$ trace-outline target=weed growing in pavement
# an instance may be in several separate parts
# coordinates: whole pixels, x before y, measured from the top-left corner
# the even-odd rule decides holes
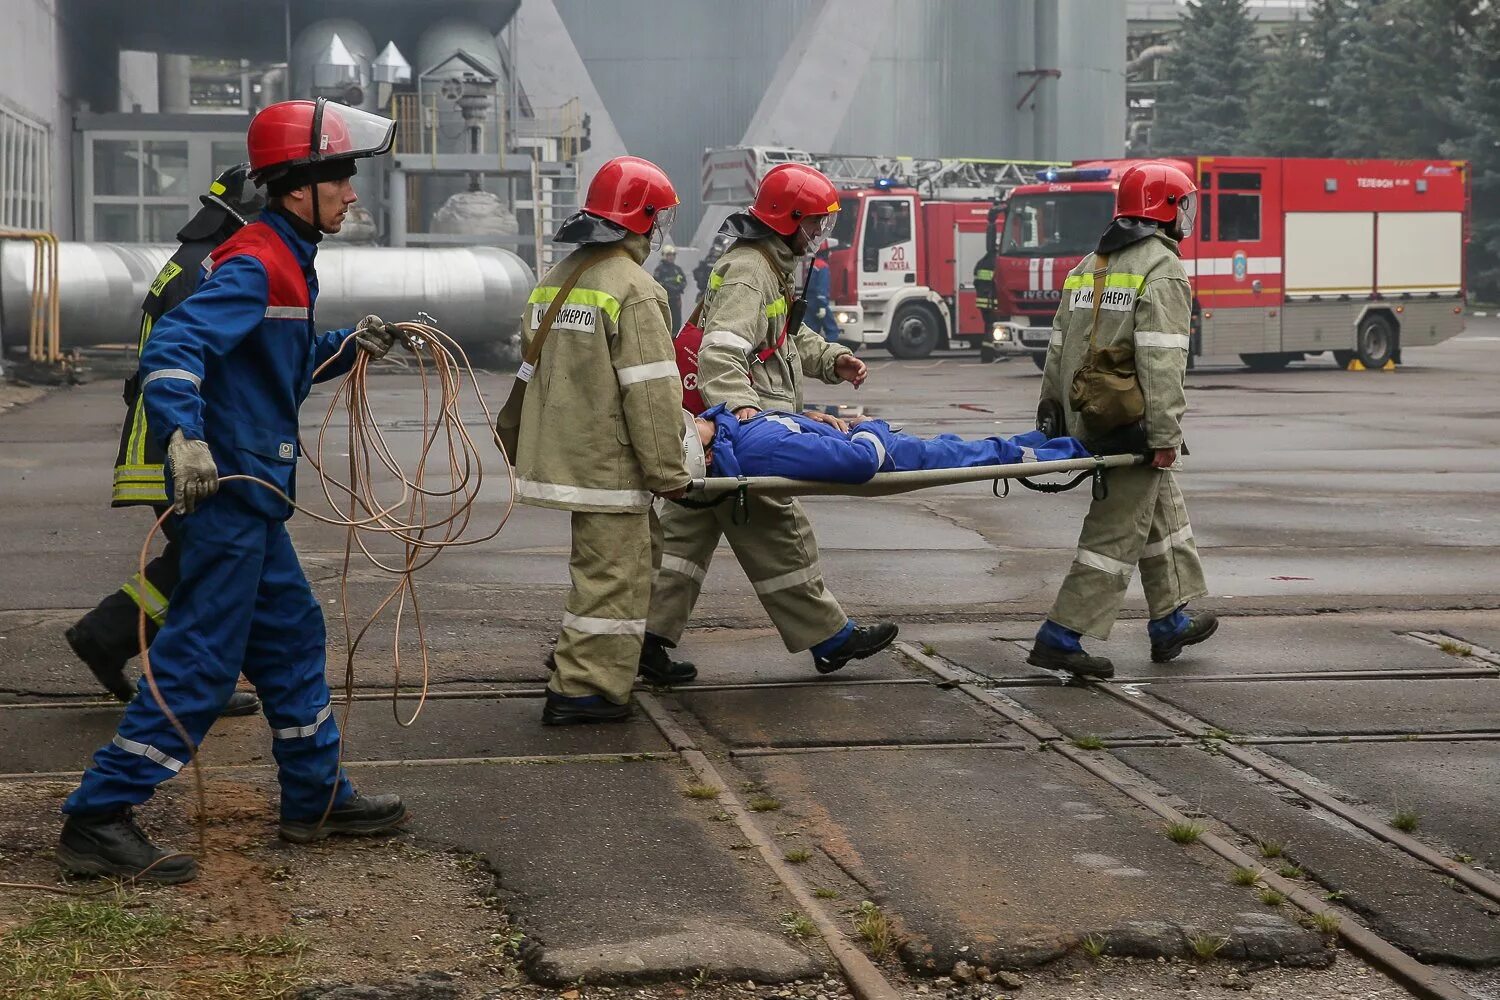
[[[834,900],[840,898],[840,893],[836,890],[825,887],[817,887],[813,892],[815,898],[826,900]]]
[[[1081,946],[1085,954],[1092,960],[1096,961],[1105,955],[1108,947],[1108,938],[1090,932],[1083,940]]]
[[[490,942],[498,956],[507,959],[518,959],[525,940],[525,933],[519,929],[508,926],[490,935]]]
[[[804,913],[789,913],[783,915],[780,920],[781,929],[787,936],[800,940],[808,937],[816,933],[816,927]]]
[[[1091,734],[1076,738],[1071,741],[1074,746],[1079,749],[1091,751],[1095,751],[1104,749],[1104,742],[1099,736]]]
[[[1217,727],[1212,727],[1205,732],[1202,738],[1213,741],[1226,742],[1234,742],[1234,735],[1228,731]]]
[[[1342,890],[1336,890],[1326,893],[1323,898],[1327,902],[1340,902],[1346,898],[1346,893]]]
[[[1473,856],[1465,852],[1460,852],[1454,855],[1454,860],[1462,864],[1467,864],[1472,863],[1475,859]]]
[[[1168,837],[1176,843],[1183,845],[1189,845],[1197,842],[1205,831],[1204,826],[1198,823],[1189,821],[1171,823],[1166,829]]]
[[[1275,840],[1264,839],[1256,841],[1262,857],[1269,859],[1278,858],[1282,856],[1285,848],[1285,844]]]
[[[866,943],[873,957],[879,960],[893,952],[898,943],[897,938],[889,920],[880,907],[869,900],[863,900],[854,919],[855,929]]]
[[[1412,833],[1419,827],[1420,817],[1416,811],[1408,808],[1402,808],[1397,810],[1391,821],[1391,825],[1398,830],[1407,833]]]
[[[733,818],[726,812],[721,811],[714,814],[710,819],[717,822],[727,822]]]
[[[1278,869],[1278,874],[1282,877],[1288,879],[1301,879],[1305,873],[1299,867],[1293,864],[1287,863],[1281,865]]]
[[[689,983],[690,988],[694,990],[702,989],[711,981],[713,974],[711,969],[701,967],[691,979]]]
[[[1260,870],[1244,867],[1236,867],[1231,874],[1231,880],[1235,885],[1243,887],[1253,887],[1260,881]]]
[[[808,861],[812,858],[812,852],[805,848],[795,848],[785,852],[784,859],[788,862],[794,864],[802,864]]]
[[[1213,959],[1228,942],[1230,938],[1223,936],[1202,933],[1189,936],[1188,941],[1196,958],[1206,961]]]
[[[1276,890],[1269,888],[1264,888],[1258,893],[1258,897],[1262,903],[1268,906],[1277,907],[1286,902],[1286,896],[1282,893]]]
[[[1324,912],[1309,914],[1305,925],[1323,934],[1328,935],[1336,934],[1341,926],[1341,918],[1336,914]]]
[[[690,799],[701,800],[712,800],[717,798],[720,793],[718,789],[710,785],[697,783],[686,786],[681,793]]]
[[[927,656],[933,656],[936,652],[935,646],[930,643],[923,643],[921,647],[922,653]]]
[[[1469,645],[1445,638],[1438,643],[1438,648],[1443,652],[1456,657],[1463,658],[1469,657],[1473,655],[1473,649]]]
[[[754,812],[768,812],[780,810],[783,804],[776,798],[763,795],[757,795],[747,801],[747,808]]]

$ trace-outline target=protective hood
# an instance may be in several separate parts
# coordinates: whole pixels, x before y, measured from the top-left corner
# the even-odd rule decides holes
[[[176,234],[177,241],[184,243],[212,240],[216,242],[222,242],[239,230],[242,225],[239,218],[217,205],[201,208]]]
[[[625,227],[585,211],[580,210],[564,221],[553,238],[554,242],[568,244],[603,244],[619,242],[632,234]]]
[[[780,235],[773,229],[745,211],[741,211],[729,215],[719,229],[719,234],[736,239],[757,240]]]
[[[1113,220],[1102,235],[1097,248],[1097,254],[1112,255],[1126,247],[1162,232],[1161,226],[1153,221],[1122,217]]]

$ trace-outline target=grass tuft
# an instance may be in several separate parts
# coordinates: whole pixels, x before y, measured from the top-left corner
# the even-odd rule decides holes
[[[888,918],[879,906],[868,900],[863,900],[854,919],[855,929],[866,943],[873,957],[877,959],[883,958],[894,951],[898,943],[897,937]]]
[[[1243,887],[1253,887],[1260,881],[1260,870],[1244,867],[1236,867],[1231,874],[1231,880],[1235,885]]]
[[[754,812],[767,812],[780,810],[783,804],[776,798],[764,795],[757,795],[747,801],[747,808]]]
[[[1277,890],[1269,888],[1264,888],[1258,893],[1258,897],[1263,904],[1272,907],[1278,907],[1286,902],[1286,896]]]
[[[1286,863],[1278,867],[1278,873],[1281,877],[1294,880],[1303,878],[1304,874],[1303,870],[1294,864]]]
[[[720,793],[718,789],[708,784],[695,783],[687,786],[682,790],[682,795],[695,800],[716,800]]]
[[[803,848],[795,848],[785,852],[784,859],[788,862],[794,864],[802,864],[808,861],[812,858],[812,853],[809,849]]]
[[[1309,927],[1323,934],[1328,935],[1337,934],[1341,924],[1341,918],[1336,914],[1328,912],[1322,912],[1309,915]]]
[[[236,935],[219,945],[219,950],[230,952],[248,958],[285,957],[300,958],[308,948],[308,943],[305,939],[289,933],[272,935]]]
[[[812,921],[805,914],[788,912],[780,918],[780,926],[783,932],[788,936],[798,940],[804,939],[816,933],[816,928]]]
[[[1083,939],[1081,946],[1085,954],[1092,960],[1096,961],[1104,956],[1108,948],[1108,939],[1100,935],[1091,933]]]
[[[1176,843],[1183,845],[1189,845],[1197,842],[1205,831],[1204,826],[1195,822],[1186,821],[1171,823],[1166,829],[1168,837]]]
[[[831,888],[823,887],[819,887],[813,890],[813,894],[816,898],[824,900],[834,900],[840,898],[840,892]]]
[[[1091,751],[1095,751],[1104,749],[1104,742],[1099,736],[1090,734],[1076,738],[1071,741],[1073,746],[1079,749]]]
[[[928,657],[933,656],[936,652],[936,648],[930,643],[923,643],[921,647],[921,652]]]
[[[1443,652],[1456,657],[1463,658],[1471,657],[1473,653],[1472,647],[1466,644],[1455,641],[1451,639],[1444,639],[1439,641],[1438,648]]]
[[[1195,957],[1200,960],[1207,961],[1213,959],[1218,953],[1229,941],[1228,937],[1203,933],[1189,936],[1188,941]]]
[[[1405,833],[1411,833],[1417,830],[1420,822],[1420,816],[1416,811],[1408,808],[1402,808],[1397,810],[1391,821],[1391,825],[1398,830]]]
[[[1278,858],[1282,856],[1285,848],[1285,844],[1279,841],[1266,839],[1257,841],[1257,845],[1263,858],[1270,859]]]

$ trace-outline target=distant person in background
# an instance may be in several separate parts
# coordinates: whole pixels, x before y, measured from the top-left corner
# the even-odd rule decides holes
[[[730,245],[731,239],[721,233],[716,235],[709,250],[702,255],[694,268],[693,275],[697,290],[697,297],[700,301],[707,291],[710,275],[719,258]]]
[[[808,273],[805,291],[806,303],[805,323],[829,342],[837,344],[843,332],[835,317],[830,300],[831,288],[831,275],[828,260],[830,250],[837,246],[837,240],[829,239],[822,249],[817,252]]]
[[[686,285],[686,275],[676,261],[676,247],[668,244],[663,246],[660,252],[660,260],[653,274],[654,279],[663,287],[667,294],[671,318],[671,331],[675,334],[682,326],[682,299]]]

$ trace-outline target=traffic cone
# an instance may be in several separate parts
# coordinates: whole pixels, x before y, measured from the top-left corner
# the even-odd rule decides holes
[[[1346,369],[1347,371],[1356,372],[1366,371],[1367,369],[1359,359],[1355,358],[1350,361]]]
[[[1388,359],[1386,363],[1382,367],[1382,371],[1393,372],[1397,370],[1397,366],[1393,359]]]

